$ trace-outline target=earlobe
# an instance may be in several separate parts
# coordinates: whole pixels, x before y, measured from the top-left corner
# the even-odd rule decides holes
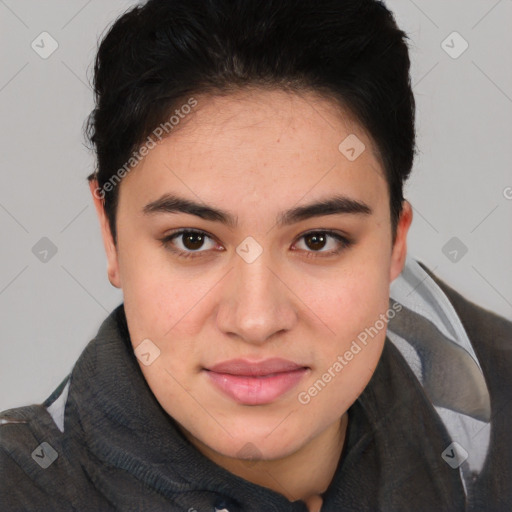
[[[116,245],[114,242],[110,227],[109,221],[104,208],[104,192],[98,185],[97,180],[91,180],[89,184],[95,207],[98,217],[103,241],[107,258],[107,275],[110,282],[114,287],[121,288],[121,282],[119,268],[117,249]]]
[[[405,199],[402,204],[402,211],[398,222],[395,242],[392,251],[390,271],[390,282],[391,282],[398,277],[402,270],[407,256],[407,236],[411,223],[412,223],[413,213],[411,204]]]

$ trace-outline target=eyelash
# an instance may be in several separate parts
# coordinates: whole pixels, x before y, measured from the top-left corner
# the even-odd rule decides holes
[[[208,252],[199,250],[195,251],[182,251],[172,246],[172,241],[182,235],[192,233],[203,235],[212,240],[215,239],[205,231],[190,228],[188,229],[180,229],[160,239],[160,241],[165,248],[181,258],[187,259],[199,257],[203,257],[203,253]],[[335,256],[339,254],[344,250],[353,245],[353,241],[332,230],[326,229],[322,230],[315,230],[309,231],[299,236],[298,241],[309,235],[316,234],[324,234],[330,236],[338,241],[341,246],[339,249],[331,251],[305,251],[305,256],[309,258],[313,258]]]

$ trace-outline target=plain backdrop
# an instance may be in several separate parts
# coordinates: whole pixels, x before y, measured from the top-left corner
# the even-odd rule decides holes
[[[90,84],[93,60],[100,35],[120,14],[137,2],[118,0],[0,0],[0,107],[1,111],[0,262],[0,410],[43,401],[67,374],[108,313],[122,302],[122,294],[107,281],[105,256],[86,177],[95,167],[94,155],[86,148],[82,128],[94,104]],[[423,262],[441,278],[471,300],[512,320],[512,29],[512,0],[387,0],[401,28],[409,34],[412,63],[412,81],[417,104],[417,127],[419,154],[405,192],[415,211],[409,238],[409,254]]]

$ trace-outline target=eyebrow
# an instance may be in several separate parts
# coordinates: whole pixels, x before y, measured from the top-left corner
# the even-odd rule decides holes
[[[278,226],[287,226],[311,218],[328,215],[353,214],[372,215],[372,209],[362,201],[356,200],[344,195],[336,195],[304,205],[292,208],[278,214],[276,221]],[[203,204],[172,194],[165,194],[161,197],[143,207],[144,214],[149,215],[160,213],[184,213],[197,216],[205,220],[220,222],[232,228],[237,227],[238,217],[224,210]]]

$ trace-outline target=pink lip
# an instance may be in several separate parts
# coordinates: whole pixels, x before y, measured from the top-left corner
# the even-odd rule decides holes
[[[238,403],[248,405],[262,405],[273,401],[297,385],[309,369],[287,360],[276,358],[256,362],[240,359],[235,359],[217,364],[206,370],[207,374],[215,386]]]

